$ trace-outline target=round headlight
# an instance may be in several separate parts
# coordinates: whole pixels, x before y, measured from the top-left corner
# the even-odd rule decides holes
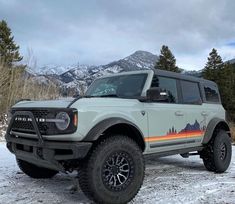
[[[62,131],[66,130],[68,127],[70,123],[70,119],[69,115],[65,112],[59,112],[56,116],[56,123],[55,123],[57,128]]]

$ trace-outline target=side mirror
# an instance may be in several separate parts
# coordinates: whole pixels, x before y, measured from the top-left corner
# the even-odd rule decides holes
[[[169,98],[168,95],[168,93],[164,90],[160,89],[162,88],[157,87],[153,87],[149,89],[148,89],[146,94],[147,100],[147,101],[154,102],[167,102]]]

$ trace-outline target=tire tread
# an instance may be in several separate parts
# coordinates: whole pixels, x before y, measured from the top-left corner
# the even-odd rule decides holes
[[[96,145],[90,153],[87,160],[82,163],[81,168],[80,168],[78,173],[79,183],[80,187],[83,192],[89,199],[94,201],[98,203],[107,203],[102,200],[98,195],[97,197],[96,191],[91,184],[92,183],[91,179],[92,179],[89,175],[90,171],[91,173],[94,167],[93,163],[94,163],[96,159],[96,155],[102,150],[103,146],[107,145],[111,142],[113,143],[114,141],[118,143],[121,141],[126,143],[130,143],[135,146],[136,150],[140,152],[142,157],[142,151],[136,142],[132,139],[126,136],[121,135],[115,136],[117,135],[113,135],[113,136],[103,139]],[[137,194],[139,190],[138,190],[133,197],[130,197],[130,198],[127,202],[131,201],[136,195]],[[145,173],[145,169],[143,165],[143,174]],[[143,182],[143,179],[140,185],[141,186]],[[144,161],[143,159],[143,163],[144,165]]]

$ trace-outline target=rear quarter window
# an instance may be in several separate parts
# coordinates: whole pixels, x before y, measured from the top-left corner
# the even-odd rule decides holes
[[[212,85],[204,85],[204,88],[206,100],[207,102],[218,103],[220,102],[219,93],[217,87]]]
[[[195,82],[181,80],[181,84],[182,94],[183,103],[188,104],[196,104],[200,105],[202,102],[199,86],[199,84]]]

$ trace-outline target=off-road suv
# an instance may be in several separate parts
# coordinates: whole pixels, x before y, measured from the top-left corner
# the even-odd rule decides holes
[[[139,71],[123,73],[100,78],[94,81],[84,96],[72,100],[46,101],[22,101],[13,106],[11,110],[12,117],[6,135],[7,147],[15,156],[20,169],[31,178],[51,178],[59,172],[67,172],[78,171],[80,188],[92,200],[99,203],[125,203],[131,200],[138,193],[143,181],[145,168],[143,155],[154,153],[156,157],[177,154],[181,154],[184,158],[197,153],[202,159],[207,170],[220,173],[226,171],[231,161],[231,138],[229,126],[225,121],[225,111],[222,105],[217,86],[214,82],[170,72],[158,70]]]

